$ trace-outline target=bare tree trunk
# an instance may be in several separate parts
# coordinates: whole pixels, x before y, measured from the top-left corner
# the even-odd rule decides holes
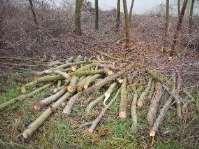
[[[180,31],[182,26],[182,22],[184,17],[185,12],[188,0],[184,0],[182,8],[180,14],[177,24],[176,30],[174,34],[173,42],[170,53],[171,57],[174,53],[174,52],[177,42],[179,34]]]
[[[131,3],[131,5],[129,13],[129,22],[131,23],[132,16],[132,12],[134,4],[134,0],[132,0]]]
[[[75,11],[75,32],[77,35],[81,35],[81,10],[83,2],[83,0],[76,0]]]
[[[125,38],[126,42],[125,48],[128,48],[129,46],[129,36],[130,32],[129,25],[129,19],[127,7],[127,3],[126,0],[123,0],[123,6],[125,18],[125,36],[126,40]]]
[[[165,21],[165,31],[163,39],[164,43],[164,47],[167,47],[168,42],[168,38],[169,24],[169,0],[166,0],[166,8]]]
[[[38,25],[38,23],[36,15],[33,4],[32,0],[29,0],[30,5],[30,9],[31,9],[34,21],[35,24]]]
[[[166,0],[166,16],[165,29],[165,39],[166,39],[168,35],[169,21],[169,0]]]
[[[193,21],[192,17],[193,15],[193,11],[195,0],[191,0],[191,5],[189,15],[189,34],[191,34],[192,30]]]
[[[118,31],[119,30],[120,22],[120,0],[117,0],[117,9],[116,22],[116,30]]]
[[[98,7],[98,0],[95,0],[95,29],[98,30],[99,28],[99,23],[98,25],[99,20]]]
[[[178,5],[177,3],[178,7],[177,5],[178,9],[178,17],[180,17],[180,13],[181,5],[181,0],[178,0]]]

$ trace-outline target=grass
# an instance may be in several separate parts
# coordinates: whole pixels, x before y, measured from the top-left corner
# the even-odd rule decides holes
[[[95,133],[91,134],[87,133],[84,129],[79,129],[78,127],[82,122],[82,120],[88,120],[86,117],[80,117],[84,112],[85,107],[81,105],[76,105],[72,113],[72,117],[64,117],[61,113],[61,111],[54,113],[45,123],[42,127],[38,129],[36,133],[27,141],[21,141],[19,137],[23,130],[34,120],[42,113],[38,112],[32,110],[32,105],[36,99],[46,96],[51,93],[43,91],[32,99],[28,99],[23,102],[19,102],[9,108],[3,112],[0,113],[0,147],[2,145],[11,146],[11,148],[24,147],[26,148],[29,144],[34,148],[58,148],[62,149],[67,148],[83,148],[87,149],[92,148],[98,148],[102,149],[111,148],[115,148],[136,149],[143,148],[143,145],[147,144],[147,131],[146,115],[147,111],[145,108],[139,109],[138,118],[138,128],[143,130],[136,133],[131,133],[131,119],[129,118],[124,121],[118,119],[118,110],[119,100],[117,100],[107,112],[103,120],[97,128]],[[161,137],[156,139],[155,148],[160,149],[176,149],[185,147],[181,143],[172,136],[159,136]],[[161,128],[162,132],[169,130],[172,134],[178,132],[181,128],[179,124],[175,119],[176,118],[175,111],[171,111],[167,114],[167,118]],[[6,89],[8,90],[0,96],[0,104],[19,95],[20,92],[17,86],[17,82],[13,82],[13,85]],[[193,95],[198,99],[198,92]],[[14,141],[16,143],[9,144]],[[93,109],[96,113],[95,109]]]

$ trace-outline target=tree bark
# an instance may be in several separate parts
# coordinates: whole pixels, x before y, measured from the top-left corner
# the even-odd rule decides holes
[[[185,12],[188,1],[189,0],[184,0],[182,8],[180,14],[177,24],[176,30],[174,34],[173,42],[170,53],[171,57],[174,53],[174,52],[177,42],[179,34],[180,31],[182,26],[182,22],[184,17]]]
[[[145,103],[148,95],[149,95],[151,87],[152,87],[153,80],[154,79],[150,78],[146,88],[145,89],[141,94],[139,98],[138,97],[137,105],[139,108],[143,107],[143,106]]]
[[[168,35],[169,23],[169,0],[166,0],[166,15],[165,19],[166,17],[165,28],[165,43],[166,43]]]
[[[126,43],[125,44],[125,48],[128,48],[129,46],[129,38],[130,34],[129,21],[129,17],[127,8],[127,4],[126,0],[123,0],[123,6],[125,18],[125,39]]]
[[[134,4],[134,0],[132,0],[131,3],[131,5],[129,13],[129,21],[131,25],[132,13],[133,8]]]
[[[157,82],[155,87],[156,89],[155,94],[152,100],[151,101],[150,108],[149,106],[149,111],[147,115],[147,119],[150,127],[152,127],[154,123],[157,113],[160,101],[161,98],[163,93],[163,89],[161,83]]]
[[[99,28],[99,23],[98,25],[99,21],[99,16],[98,9],[99,11],[98,6],[98,0],[95,0],[95,29],[98,30]]]
[[[177,9],[178,7],[178,18],[180,16],[181,4],[181,0],[178,0]]]
[[[189,15],[189,34],[193,33],[192,32],[193,18],[192,20],[194,6],[195,0],[191,0],[191,5]]]
[[[100,88],[114,80],[119,77],[126,74],[128,72],[132,69],[132,66],[131,66],[123,70],[121,70],[121,71],[117,73],[107,77],[100,81],[94,85],[88,88],[83,91],[78,93],[72,97],[71,97],[63,111],[63,113],[67,114],[68,116],[71,113],[73,105],[79,100],[80,96],[85,95],[87,95],[91,93],[96,90],[100,89]]]
[[[64,88],[60,88],[62,89],[60,90],[54,94],[40,101],[32,107],[35,109],[36,110],[40,110],[44,107],[50,104],[55,101],[59,98],[67,91],[66,87],[62,87]]]
[[[116,30],[118,31],[119,30],[120,22],[120,0],[117,0],[117,9],[116,22]]]
[[[127,84],[127,79],[125,78],[122,84],[121,89],[121,98],[119,108],[119,116],[121,119],[125,119],[127,117],[127,113],[128,99]]]
[[[30,9],[31,9],[34,21],[35,24],[38,25],[37,17],[35,12],[32,0],[29,0],[30,5]]]
[[[134,133],[137,129],[137,119],[136,106],[138,97],[138,93],[136,89],[133,96],[133,100],[131,104],[131,110],[132,124],[131,128]]]
[[[44,122],[61,104],[71,96],[71,95],[72,94],[67,92],[50,107],[43,112],[35,121],[30,124],[26,130],[24,130],[23,135],[24,138],[26,139],[32,135]]]
[[[81,29],[81,10],[83,2],[83,0],[76,0],[75,11],[75,32],[77,35],[81,35],[82,34]]]

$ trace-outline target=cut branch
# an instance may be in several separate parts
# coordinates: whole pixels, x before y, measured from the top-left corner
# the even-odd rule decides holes
[[[12,99],[0,105],[0,111],[4,109],[10,105],[16,103],[18,101],[22,101],[26,99],[27,98],[29,98],[45,89],[49,87],[50,87],[51,84],[47,84],[43,86],[27,94],[22,95]]]
[[[154,79],[150,78],[146,88],[145,89],[141,94],[138,100],[137,104],[140,109],[144,104],[146,101],[147,95],[148,97],[152,84],[153,80]]]
[[[127,112],[126,114],[127,110],[128,100],[127,85],[127,78],[125,78],[122,84],[121,89],[121,99],[119,109],[119,116],[121,119],[125,119],[127,116]]]
[[[87,95],[91,93],[96,90],[100,89],[100,88],[114,80],[119,77],[126,74],[126,73],[130,71],[132,67],[131,66],[129,67],[128,68],[121,71],[117,73],[107,77],[100,81],[94,85],[88,88],[83,91],[78,93],[72,97],[71,97],[63,111],[63,113],[67,114],[68,116],[71,113],[73,105],[78,101],[80,96],[83,95]]]
[[[62,89],[57,92],[57,93],[46,98],[40,101],[38,102],[40,103],[35,104],[33,108],[36,110],[40,110],[42,107],[46,106],[55,101],[67,91],[66,87],[62,87]]]
[[[155,94],[152,100],[151,101],[151,102],[148,113],[147,118],[150,128],[151,127],[153,126],[154,122],[158,109],[160,100],[162,96],[163,92],[161,83],[157,82],[155,88]]]
[[[88,128],[88,132],[93,133],[93,132],[100,121],[105,114],[108,109],[109,109],[112,104],[117,98],[120,92],[120,90],[119,88],[117,92],[111,101],[110,100],[109,104],[104,107],[98,116],[92,123],[89,129]]]
[[[28,126],[28,129],[24,130],[23,135],[24,138],[26,139],[32,135],[44,122],[53,112],[54,111],[64,102],[71,96],[71,93],[67,93],[65,94],[50,107],[46,110],[32,123]]]

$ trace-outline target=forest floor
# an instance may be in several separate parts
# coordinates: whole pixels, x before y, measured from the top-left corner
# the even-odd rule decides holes
[[[182,74],[184,86],[188,87],[197,86],[192,95],[198,100],[199,98],[198,86],[199,82],[199,49],[193,50],[183,47],[177,48],[177,55],[173,57],[168,56],[167,50],[162,50],[162,29],[163,22],[161,18],[157,17],[135,17],[131,34],[130,48],[124,49],[124,43],[122,34],[122,30],[118,33],[114,31],[113,25],[107,25],[107,22],[113,22],[111,12],[105,20],[101,20],[100,27],[102,29],[97,32],[90,28],[93,24],[87,21],[93,17],[82,19],[88,23],[83,23],[83,36],[78,36],[73,33],[68,31],[63,34],[61,28],[55,30],[47,29],[37,29],[32,25],[31,37],[25,27],[20,30],[21,37],[16,43],[16,39],[9,39],[11,33],[7,33],[2,41],[0,51],[0,87],[0,104],[20,94],[19,86],[31,79],[31,70],[40,70],[46,67],[46,62],[54,60],[58,60],[72,56],[81,55],[89,57],[96,57],[100,56],[120,62],[133,63],[138,63],[142,64],[146,67],[155,69],[170,75],[173,70],[179,70]],[[147,130],[145,120],[146,111],[144,108],[139,114],[139,125],[140,131],[136,134],[131,134],[129,130],[131,123],[131,119],[125,121],[119,120],[115,113],[118,109],[113,107],[109,112],[109,118],[108,116],[103,119],[103,124],[98,127],[96,132],[92,134],[87,133],[84,129],[78,128],[81,119],[80,115],[83,109],[80,105],[75,108],[71,117],[66,117],[62,115],[60,110],[56,113],[28,140],[21,140],[20,135],[30,122],[41,114],[32,110],[32,104],[37,100],[49,93],[43,92],[33,98],[29,99],[24,102],[17,103],[13,106],[0,113],[0,148],[6,147],[15,148],[108,148],[147,148],[150,143],[149,138],[146,134]],[[189,124],[183,124],[179,121],[174,120],[176,117],[175,112],[171,112],[168,116],[164,123],[167,124],[161,130],[161,132],[155,140],[154,148],[165,149],[193,148],[198,146],[199,134],[199,130],[198,126],[199,120],[197,116],[193,118]],[[185,134],[190,134],[189,137],[184,138]],[[40,39],[35,41],[35,36]],[[116,101],[115,105],[120,104]],[[6,28],[9,30],[9,26]]]

